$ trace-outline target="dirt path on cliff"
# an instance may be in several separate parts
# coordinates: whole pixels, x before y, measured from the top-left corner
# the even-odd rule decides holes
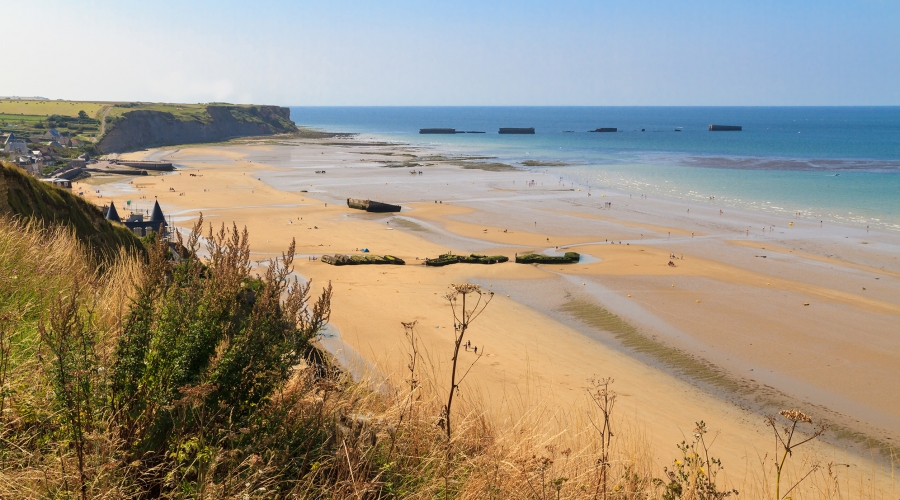
[[[104,109],[101,119],[100,117],[101,127],[100,134],[98,139],[98,143],[99,141],[105,134],[106,118],[108,114],[113,106],[108,106]]]
[[[106,119],[112,107],[113,106],[107,106],[104,110],[101,119],[101,131],[100,136],[102,137],[105,133]]]

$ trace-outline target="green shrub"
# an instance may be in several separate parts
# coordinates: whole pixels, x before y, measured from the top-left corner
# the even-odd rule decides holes
[[[163,461],[196,435],[214,428],[226,433],[249,424],[278,387],[286,382],[293,366],[300,362],[310,343],[325,325],[330,314],[331,286],[308,308],[310,286],[289,278],[294,248],[293,243],[283,259],[272,261],[263,280],[250,279],[248,232],[222,228],[216,235],[210,230],[208,237],[209,262],[203,265],[197,257],[200,222],[183,251],[180,237],[176,249],[187,258],[176,264],[168,259],[168,245],[160,240],[152,248],[145,278],[138,286],[137,295],[118,342],[112,376],[113,405],[124,435],[135,458],[149,454]]]

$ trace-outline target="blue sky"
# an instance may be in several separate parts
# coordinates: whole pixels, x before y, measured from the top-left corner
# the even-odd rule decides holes
[[[3,2],[0,38],[7,62],[0,74],[0,95],[39,95],[52,98],[192,102],[223,101],[302,105],[900,105],[900,1],[623,1],[383,1],[379,2],[323,1],[53,1]],[[22,54],[19,71],[9,64],[10,54]]]

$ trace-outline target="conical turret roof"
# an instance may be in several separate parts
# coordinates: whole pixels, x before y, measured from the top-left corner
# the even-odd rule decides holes
[[[161,209],[159,205],[158,201],[155,201],[152,213],[150,218],[150,222],[165,223],[165,218]]]
[[[105,218],[109,220],[117,222],[121,222],[120,216],[118,214],[113,202],[111,201],[110,205],[106,213]]]

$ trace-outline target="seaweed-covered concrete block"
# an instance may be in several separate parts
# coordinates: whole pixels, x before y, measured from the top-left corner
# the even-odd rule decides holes
[[[405,261],[397,257],[389,255],[381,256],[369,254],[370,255],[355,255],[351,256],[338,254],[333,255],[323,255],[320,260],[325,263],[337,266],[348,265],[384,264],[397,265],[405,265]]]
[[[508,257],[500,255],[488,256],[476,254],[472,254],[467,256],[462,256],[450,254],[441,254],[438,258],[430,259],[426,259],[425,265],[438,267],[446,265],[459,263],[482,264],[491,264],[507,262],[509,260]]]
[[[516,263],[531,264],[565,264],[578,263],[580,259],[580,254],[576,252],[567,252],[562,256],[550,256],[532,253],[528,254],[520,255],[516,257]]]

